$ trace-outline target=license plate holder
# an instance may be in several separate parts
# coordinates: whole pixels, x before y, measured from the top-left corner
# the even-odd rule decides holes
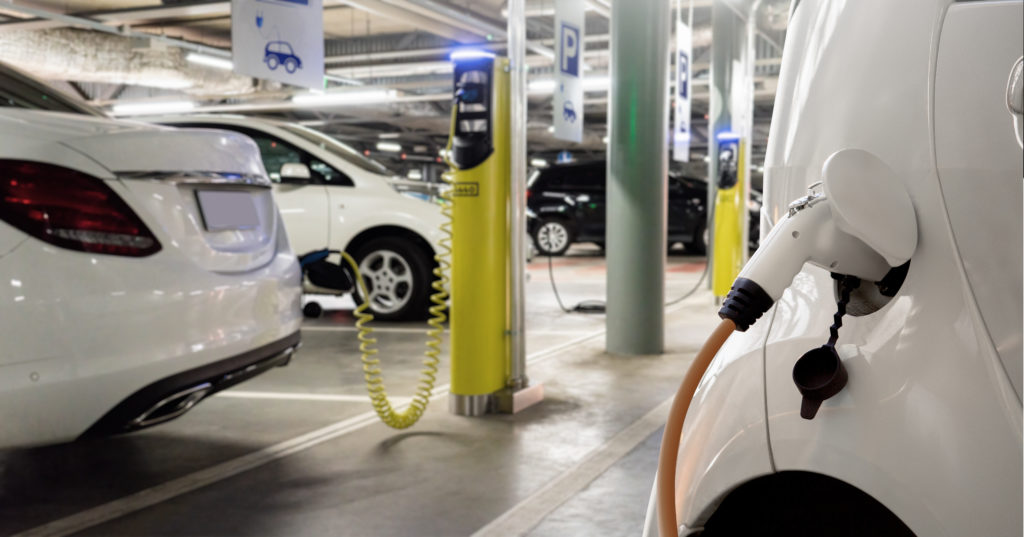
[[[204,227],[208,231],[245,230],[258,228],[260,221],[258,212],[252,196],[249,192],[241,191],[217,190],[195,190],[196,197]]]

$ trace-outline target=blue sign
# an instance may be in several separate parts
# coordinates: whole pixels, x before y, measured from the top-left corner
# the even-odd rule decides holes
[[[558,164],[570,163],[574,161],[572,154],[568,151],[564,150],[557,154],[556,161]]]
[[[579,28],[562,21],[560,27],[560,39],[561,45],[560,49],[559,68],[561,72],[574,77],[579,77],[580,35]]]
[[[689,95],[689,62],[688,55],[680,51],[678,54],[679,62],[677,73],[678,73],[678,80],[677,82],[679,97],[683,99],[688,99]]]
[[[302,67],[301,59],[294,53],[294,50],[288,42],[282,41],[271,41],[265,46],[264,55],[264,62],[270,70],[276,70],[278,66],[283,65],[288,73],[294,73],[297,69]]]
[[[566,100],[563,105],[563,119],[573,124],[576,121],[577,117],[574,105],[571,101]]]

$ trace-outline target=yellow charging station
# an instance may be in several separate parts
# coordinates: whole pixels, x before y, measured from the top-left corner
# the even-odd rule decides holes
[[[452,242],[450,327],[451,339],[451,364],[450,411],[460,415],[479,415],[487,412],[491,396],[505,387],[510,355],[510,339],[507,331],[509,312],[509,238],[508,219],[510,172],[509,60],[485,53],[453,54],[455,68],[455,96],[447,159],[451,169],[444,177],[451,184]]]
[[[740,137],[721,134],[718,138],[718,167],[717,188],[714,211],[712,255],[712,290],[715,297],[724,298],[728,293],[745,262],[746,206],[746,141]]]

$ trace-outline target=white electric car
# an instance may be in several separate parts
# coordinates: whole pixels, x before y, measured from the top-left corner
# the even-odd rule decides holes
[[[241,116],[190,116],[169,118],[155,118],[151,121],[168,125],[225,129],[248,135],[259,146],[265,167],[274,185],[275,196],[295,252],[301,254],[326,248],[346,251],[357,260],[372,295],[371,308],[376,318],[384,320],[409,320],[427,318],[435,260],[443,219],[439,205],[400,194],[392,184],[387,169],[333,138],[300,125]],[[308,286],[310,292],[325,292]]]
[[[206,396],[288,361],[300,342],[301,271],[289,245],[255,144],[237,133],[158,127],[139,123],[113,121],[23,75],[0,65],[0,425],[0,447],[58,443],[79,437],[125,432],[163,422],[183,414]]]
[[[835,347],[848,373],[848,384],[809,420],[801,417],[801,395],[793,381],[794,363],[806,352],[824,344],[837,309],[835,283],[828,271],[806,264],[773,307],[747,332],[733,334],[706,371],[687,415],[677,459],[676,510],[680,536],[783,535],[787,536],[1014,537],[1022,536],[1022,238],[1021,57],[1024,50],[1024,2],[927,0],[795,1],[788,29],[767,153],[762,236],[787,216],[788,203],[807,194],[808,185],[820,181],[826,159],[844,149],[867,151],[890,167],[912,202],[918,229],[917,241],[904,278],[890,281],[891,299],[867,281],[854,292]],[[774,246],[763,238],[758,255]],[[648,535],[657,528],[648,516]]]

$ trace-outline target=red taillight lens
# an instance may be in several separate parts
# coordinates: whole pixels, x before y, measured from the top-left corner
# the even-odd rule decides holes
[[[103,181],[73,170],[43,163],[0,159],[0,219],[40,240],[65,248],[93,253],[140,257],[152,254],[160,250],[160,244],[147,227],[128,205]]]

